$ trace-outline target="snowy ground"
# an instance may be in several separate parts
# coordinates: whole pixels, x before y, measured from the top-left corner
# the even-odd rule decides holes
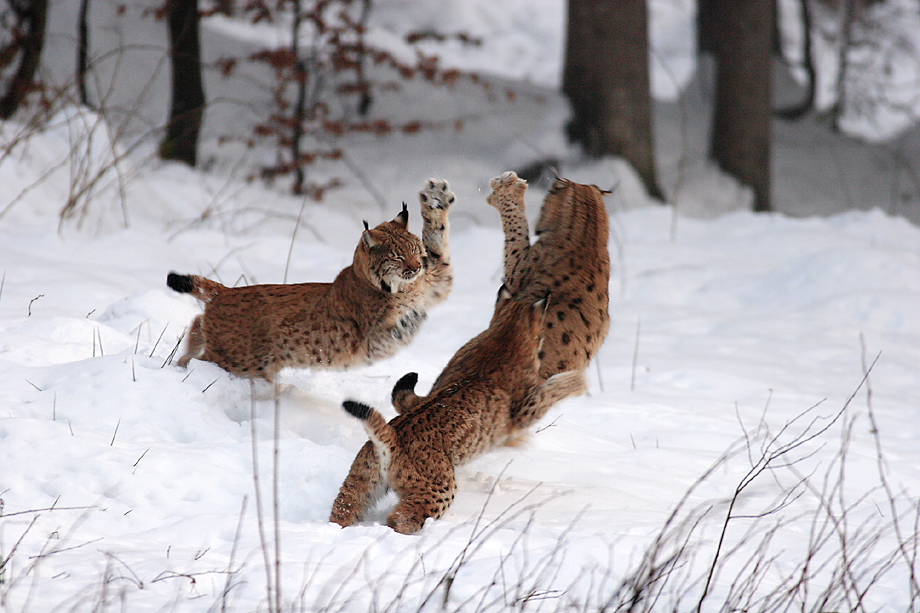
[[[703,610],[718,610],[741,586],[757,584],[760,597],[776,590],[810,558],[812,598],[847,560],[868,611],[916,609],[917,498],[920,493],[920,228],[888,212],[914,211],[918,203],[892,197],[899,167],[877,150],[839,140],[809,141],[804,128],[782,127],[778,137],[779,208],[798,214],[865,209],[807,218],[744,213],[745,192],[706,166],[700,127],[682,137],[680,116],[703,114],[703,95],[658,109],[663,182],[682,212],[648,203],[621,162],[579,163],[561,141],[559,101],[536,85],[521,85],[518,103],[486,104],[470,90],[434,93],[423,104],[476,117],[463,132],[350,143],[349,152],[365,169],[383,205],[357,180],[316,206],[242,180],[224,169],[207,174],[153,161],[144,147],[124,158],[121,175],[105,173],[80,216],[58,226],[58,210],[84,181],[75,160],[105,164],[106,131],[87,113],[31,139],[0,162],[0,585],[0,610],[266,610],[266,560],[274,566],[275,524],[271,521],[273,400],[263,388],[252,403],[249,385],[199,361],[184,371],[169,359],[198,304],[165,288],[168,270],[204,273],[227,283],[329,280],[350,261],[364,217],[373,224],[397,214],[400,200],[410,201],[411,228],[421,230],[414,195],[428,175],[449,179],[459,196],[451,215],[455,287],[449,299],[432,312],[416,341],[391,360],[346,372],[287,371],[282,374],[278,521],[283,605],[294,610],[439,610],[563,609],[598,610],[636,572],[659,533],[667,534],[661,558],[688,542],[657,606],[690,610],[698,598],[736,487],[721,564]],[[496,451],[460,469],[460,493],[447,515],[412,538],[382,526],[391,498],[365,523],[345,530],[326,522],[332,502],[365,433],[339,406],[346,397],[368,402],[390,417],[389,389],[404,372],[417,371],[424,391],[456,349],[486,326],[500,278],[502,239],[496,214],[484,204],[488,178],[533,157],[534,150],[561,154],[568,177],[619,188],[606,201],[611,215],[611,330],[588,375],[589,393],[553,408],[523,448]],[[260,540],[253,483],[252,431],[257,444],[267,547]],[[86,130],[94,130],[91,149],[69,154]],[[543,195],[535,185],[527,197],[533,215]],[[761,458],[786,450],[761,472]],[[828,603],[826,610],[852,609],[846,601]],[[841,162],[831,174],[821,159]]]

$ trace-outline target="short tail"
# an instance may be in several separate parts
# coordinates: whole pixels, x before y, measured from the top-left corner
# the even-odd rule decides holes
[[[197,299],[207,303],[218,293],[226,288],[221,284],[197,275],[181,275],[174,272],[170,272],[167,277],[167,286],[179,293],[188,293]]]
[[[351,415],[363,421],[367,420],[373,410],[370,406],[360,403],[348,400],[343,402],[343,408]]]
[[[418,381],[418,374],[414,372],[410,372],[399,379],[395,385],[391,393],[391,401],[397,412],[401,414],[406,412],[419,403],[421,399],[414,391]]]
[[[343,404],[343,408],[351,415],[361,420],[374,446],[375,452],[382,467],[386,468],[389,464],[389,459],[398,444],[398,440],[396,432],[384,419],[380,413],[367,405],[353,401],[347,400]]]

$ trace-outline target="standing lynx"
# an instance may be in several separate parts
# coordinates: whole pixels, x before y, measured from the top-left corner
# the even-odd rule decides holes
[[[544,299],[534,304],[515,301],[503,285],[488,329],[464,345],[448,363],[427,397],[387,423],[376,410],[356,402],[346,401],[343,408],[362,421],[371,439],[358,453],[334,503],[330,520],[343,526],[353,525],[389,489],[394,490],[400,500],[387,518],[387,525],[401,533],[410,534],[419,531],[428,517],[440,518],[452,503],[457,487],[455,467],[493,448],[512,442],[544,415],[555,402],[584,390],[584,384],[581,372],[561,373],[541,383],[538,374],[539,335],[545,307]],[[414,378],[414,372],[402,379]]]
[[[188,335],[188,350],[177,363],[184,368],[193,357],[213,362],[227,371],[245,377],[272,380],[283,367],[351,367],[389,357],[412,340],[425,318],[427,309],[447,297],[452,283],[448,235],[448,209],[455,199],[446,181],[429,179],[419,195],[423,220],[422,240],[408,231],[408,212],[406,204],[396,218],[370,229],[367,224],[354,253],[353,263],[341,271],[332,283],[310,283],[249,286],[230,288],[199,276],[170,273],[166,283],[177,292],[190,293],[205,304],[204,314],[194,317]]]
[[[608,250],[608,219],[601,192],[595,185],[582,185],[563,179],[554,182],[542,205],[535,229],[538,240],[531,246],[523,196],[528,184],[513,172],[506,172],[489,183],[493,190],[486,201],[499,211],[505,236],[504,257],[505,284],[522,300],[550,295],[551,300],[543,326],[540,377],[546,379],[557,373],[572,370],[584,370],[603,342],[609,327],[608,302],[610,264]]]

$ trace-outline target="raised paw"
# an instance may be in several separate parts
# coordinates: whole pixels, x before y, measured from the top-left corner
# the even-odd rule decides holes
[[[487,198],[487,203],[492,206],[498,208],[501,204],[508,203],[523,206],[523,195],[527,187],[526,180],[519,178],[514,171],[506,171],[501,175],[490,180],[490,186],[493,191]]]
[[[450,187],[447,181],[431,178],[426,181],[426,185],[419,193],[419,198],[423,208],[423,213],[426,209],[446,210],[452,205],[455,199],[455,194],[450,191]]]

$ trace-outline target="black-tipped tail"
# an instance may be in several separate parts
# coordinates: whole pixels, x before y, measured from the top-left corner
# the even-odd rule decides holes
[[[187,275],[181,275],[174,272],[170,272],[167,277],[167,285],[176,292],[183,293],[193,293],[194,287],[191,277]]]
[[[370,406],[360,403],[348,400],[343,402],[343,407],[348,413],[357,418],[362,420],[366,420],[373,410]]]
[[[391,394],[395,396],[397,393],[407,391],[413,392],[418,382],[418,374],[414,372],[410,372],[399,379],[394,386]]]

